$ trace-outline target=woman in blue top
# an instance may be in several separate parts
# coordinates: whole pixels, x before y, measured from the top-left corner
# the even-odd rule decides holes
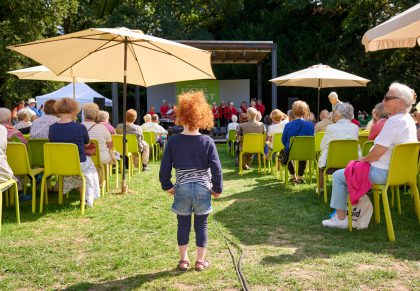
[[[49,139],[51,142],[70,143],[76,144],[78,146],[81,169],[85,177],[86,205],[92,207],[94,199],[99,198],[100,196],[99,178],[95,166],[90,157],[85,154],[85,145],[88,145],[90,141],[88,132],[85,126],[74,121],[80,109],[79,103],[71,98],[64,98],[57,101],[55,105],[56,112],[60,116],[60,120],[56,123],[51,125],[49,129]],[[72,189],[80,187],[82,182],[81,178],[77,176],[66,176],[63,180],[63,193],[67,193]]]
[[[168,142],[162,159],[159,177],[162,189],[175,196],[171,211],[177,214],[178,226],[177,236],[180,258],[178,265],[179,269],[184,271],[188,269],[189,263],[187,251],[191,226],[191,216],[194,212],[194,227],[196,235],[197,256],[195,266],[196,271],[200,271],[208,267],[209,263],[204,259],[207,240],[207,223],[208,215],[212,211],[211,202],[211,194],[216,199],[222,191],[222,170],[216,147],[212,139],[199,133],[199,129],[208,129],[213,127],[213,114],[202,92],[185,93],[179,96],[179,104],[176,108],[176,124],[184,127],[183,131],[179,134],[171,137]],[[172,168],[175,168],[176,178],[175,186],[171,181]]]
[[[314,136],[314,126],[312,122],[305,121],[304,117],[308,116],[310,112],[309,107],[306,102],[297,100],[293,103],[292,108],[292,113],[294,116],[294,120],[286,124],[284,128],[282,138],[282,142],[285,147],[285,151],[289,151],[290,138],[294,136]],[[304,183],[302,178],[306,165],[306,161],[299,161],[298,175],[296,177],[294,166],[292,162],[288,162],[288,169],[292,177],[289,181],[297,183]]]

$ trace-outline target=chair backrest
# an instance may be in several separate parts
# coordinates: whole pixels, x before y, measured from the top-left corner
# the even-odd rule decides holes
[[[76,144],[68,143],[44,143],[44,172],[46,176],[50,176],[51,174],[62,175],[82,175],[78,148]]]
[[[122,154],[123,150],[123,135],[119,134],[114,134],[116,135],[112,135],[112,139],[114,147],[116,151]]]
[[[236,141],[236,137],[237,131],[235,130],[229,130],[228,135],[228,141]]]
[[[91,139],[90,142],[95,144],[96,146],[96,151],[95,155],[92,155],[91,158],[95,166],[99,166],[101,165],[101,161],[100,154],[99,144],[98,140],[94,139]]]
[[[30,139],[27,144],[28,154],[30,163],[33,168],[35,166],[40,167],[44,167],[44,144],[50,141],[47,139]]]
[[[368,141],[364,142],[362,151],[362,155],[365,156],[367,155],[374,144],[374,141]]]
[[[417,164],[420,146],[420,143],[415,142],[413,143],[406,143],[400,144],[395,146],[392,152],[389,171],[388,173],[387,184],[390,186],[397,185],[401,185],[410,183],[416,183],[417,171]]]
[[[346,167],[350,160],[358,160],[358,145],[359,145],[357,140],[332,140],[329,144],[328,149],[328,153],[327,157],[326,168],[335,168],[340,169]]]
[[[9,165],[12,170],[14,175],[18,176],[21,175],[25,175],[29,173],[30,173],[31,169],[27,152],[26,146],[22,143],[18,143],[12,142],[13,143],[8,143],[6,151],[7,159],[7,161]]]
[[[156,137],[154,132],[143,132],[143,136],[144,140],[145,141],[147,142],[149,146],[152,146],[156,144]]]
[[[360,146],[364,146],[362,145],[367,141],[370,131],[362,130],[363,131],[359,131],[359,136],[358,138]]]
[[[320,152],[321,150],[321,142],[325,134],[325,131],[323,131],[315,133],[315,150],[316,152]]]
[[[289,161],[294,160],[298,160],[302,161],[307,160],[316,160],[315,147],[315,137],[313,136],[292,136],[289,143],[289,147],[291,146],[289,154]]]
[[[264,153],[264,147],[266,138],[266,134],[260,133],[249,133],[243,135],[242,148],[242,152],[247,153]]]
[[[273,135],[272,140],[272,144],[273,152],[280,152],[283,148],[284,150],[284,146],[282,142],[282,133],[277,133]]]
[[[30,134],[23,134],[23,137],[27,140],[31,139],[30,138]]]
[[[127,152],[132,153],[138,153],[139,151],[138,145],[137,138],[135,134],[128,134],[126,135],[127,143]]]

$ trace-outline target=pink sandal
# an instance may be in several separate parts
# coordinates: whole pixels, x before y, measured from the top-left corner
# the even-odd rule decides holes
[[[210,262],[206,261],[196,261],[195,266],[195,270],[197,271],[201,271],[209,267],[210,267]]]
[[[180,260],[178,264],[178,266],[179,270],[183,271],[187,271],[188,268],[190,263],[188,260]]]

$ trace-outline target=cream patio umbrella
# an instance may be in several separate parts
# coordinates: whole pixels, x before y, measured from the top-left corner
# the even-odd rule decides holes
[[[328,65],[318,64],[305,69],[269,80],[279,86],[309,87],[318,89],[317,112],[319,117],[320,90],[321,88],[344,87],[365,87],[370,80],[332,68]]]
[[[71,69],[62,74],[58,76],[46,67],[41,65],[42,66],[37,66],[20,69],[7,72],[16,76],[20,79],[31,80],[57,81],[65,82],[69,82],[73,83],[73,98],[75,98],[75,83],[81,82],[84,83],[101,82],[105,82],[97,79],[87,78],[82,78],[73,76]]]
[[[362,38],[362,43],[365,47],[366,52],[395,48],[406,48],[415,47],[417,42],[420,46],[420,4],[417,4],[409,9],[393,17],[387,21],[367,31]]]
[[[211,53],[175,42],[147,35],[139,30],[131,30],[124,28],[92,28],[86,30],[23,44],[12,46],[8,48],[27,56],[46,66],[56,74],[60,75],[71,68],[73,76],[98,79],[113,82],[119,82],[124,84],[123,95],[123,134],[125,143],[126,128],[125,123],[127,83],[143,86],[151,86],[159,84],[188,80],[205,79],[214,79],[211,63]],[[122,193],[127,193],[127,186],[125,176],[125,171],[123,171]],[[123,147],[123,167],[125,163],[125,147]]]

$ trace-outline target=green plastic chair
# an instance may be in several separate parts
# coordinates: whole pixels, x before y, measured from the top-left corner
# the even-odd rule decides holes
[[[239,173],[241,176],[243,171],[242,168],[242,162],[243,154],[246,153],[253,154],[257,154],[258,158],[258,172],[260,172],[261,166],[261,156],[263,157],[264,173],[265,174],[266,169],[264,149],[265,142],[266,138],[266,134],[260,133],[249,133],[243,135],[242,145],[242,149],[239,154]]]
[[[99,168],[102,173],[102,177],[104,177],[104,179],[101,185],[100,184],[101,190],[101,195],[104,196],[105,194],[105,186],[108,192],[109,186],[108,187],[109,178],[107,174],[107,165],[105,165],[101,164],[101,159],[99,147],[99,141],[95,139],[91,139],[90,142],[94,143],[96,146],[96,154],[91,156],[92,161],[97,168],[98,169]]]
[[[236,141],[236,135],[237,131],[235,130],[229,130],[228,134],[228,138],[226,143],[227,149],[228,154],[229,152],[229,142],[231,142],[231,147],[230,152],[234,157],[234,151],[235,149],[234,144]]]
[[[380,222],[380,209],[379,202],[381,193],[387,228],[388,236],[390,241],[395,241],[395,236],[391,214],[388,199],[387,191],[389,187],[404,185],[409,185],[411,193],[413,194],[415,210],[420,224],[420,204],[419,193],[417,187],[417,164],[420,147],[420,143],[416,142],[414,143],[404,143],[395,146],[392,152],[389,170],[386,184],[376,184],[372,185],[372,188],[374,196],[374,207],[375,221],[378,225]],[[397,196],[398,212],[401,213],[401,209],[399,191],[397,191]]]
[[[158,145],[156,143],[156,134],[153,132],[143,132],[143,137],[145,142],[146,141],[150,148],[152,155],[153,162],[155,162],[157,154],[158,149]]]
[[[8,207],[8,197],[9,192],[14,194],[14,198],[16,214],[16,219],[18,224],[20,224],[20,218],[19,203],[18,190],[17,183],[14,179],[10,179],[6,181],[1,183],[0,184],[0,231],[1,233],[2,212],[3,193],[5,192],[6,194],[6,204]]]
[[[27,144],[27,148],[28,152],[29,160],[32,167],[44,167],[44,144],[50,141],[47,139],[30,139]]]
[[[32,169],[30,164],[26,147],[23,143],[8,143],[6,151],[7,161],[9,165],[12,170],[14,175],[19,176],[25,176],[25,181],[27,176],[31,177],[32,187],[32,213],[35,213],[36,207],[36,178],[35,176],[43,172],[44,168],[41,167]]]
[[[281,150],[285,148],[282,142],[282,133],[277,133],[273,135],[272,140],[272,146],[273,148],[269,150],[268,157],[268,166],[271,170],[271,173],[275,172],[276,177],[277,175],[278,170],[278,166],[280,166],[280,171],[279,169],[280,175],[280,180],[282,179],[281,170],[282,172],[281,163],[278,162],[278,156]],[[274,163],[272,162],[273,156],[274,155],[275,162]]]
[[[120,170],[122,174],[123,168],[122,158],[123,148],[123,135],[117,134],[116,135],[112,135],[112,139],[115,150],[121,154],[121,158],[117,163],[115,166],[116,177],[115,182],[116,180],[116,187],[118,187],[119,183],[119,170]],[[127,164],[128,172],[128,178],[130,181],[131,177],[132,170],[131,168],[133,164],[132,158],[132,154],[128,152],[127,147],[127,143],[126,146],[126,156],[128,159],[128,166]]]
[[[359,130],[359,135],[358,140],[361,147],[362,147],[364,143],[368,140],[368,138],[370,131],[362,130],[360,132]]]
[[[329,169],[341,169],[346,167],[350,160],[358,160],[358,145],[359,145],[357,140],[334,140],[329,143],[327,159],[326,166],[323,171],[324,193],[324,201],[326,204],[328,199],[327,190],[327,180],[328,176],[327,171]],[[319,190],[319,183],[318,188]],[[317,192],[320,193],[320,191]]]
[[[320,155],[321,149],[321,142],[325,134],[325,131],[323,131],[315,133],[315,151],[317,159],[318,160]]]
[[[374,144],[374,141],[368,141],[364,142],[362,150],[362,156],[366,156],[367,155]]]
[[[42,179],[41,186],[40,207],[39,212],[42,213],[44,200],[44,192],[45,194],[45,201],[48,205],[48,192],[46,182],[47,178],[52,175],[57,175],[59,184],[59,204],[61,205],[63,201],[63,176],[80,176],[82,180],[81,195],[80,196],[81,201],[80,206],[82,215],[84,214],[85,204],[85,178],[82,172],[81,168],[78,148],[76,144],[68,143],[44,143],[44,175]]]
[[[142,166],[141,157],[141,153],[138,146],[136,134],[128,134],[126,135],[127,141],[127,152],[131,154],[132,155],[134,154],[138,156],[139,163],[138,164],[138,170],[140,173]],[[134,173],[134,164],[133,162],[131,169],[132,173]]]
[[[303,161],[316,162],[315,147],[315,136],[292,136],[290,139],[289,145],[293,145],[292,146],[289,153],[288,162],[293,161]],[[288,186],[288,167],[286,166],[284,167],[285,179],[285,186]],[[312,179],[312,170],[310,170],[310,179]],[[296,171],[298,170],[296,166]]]

